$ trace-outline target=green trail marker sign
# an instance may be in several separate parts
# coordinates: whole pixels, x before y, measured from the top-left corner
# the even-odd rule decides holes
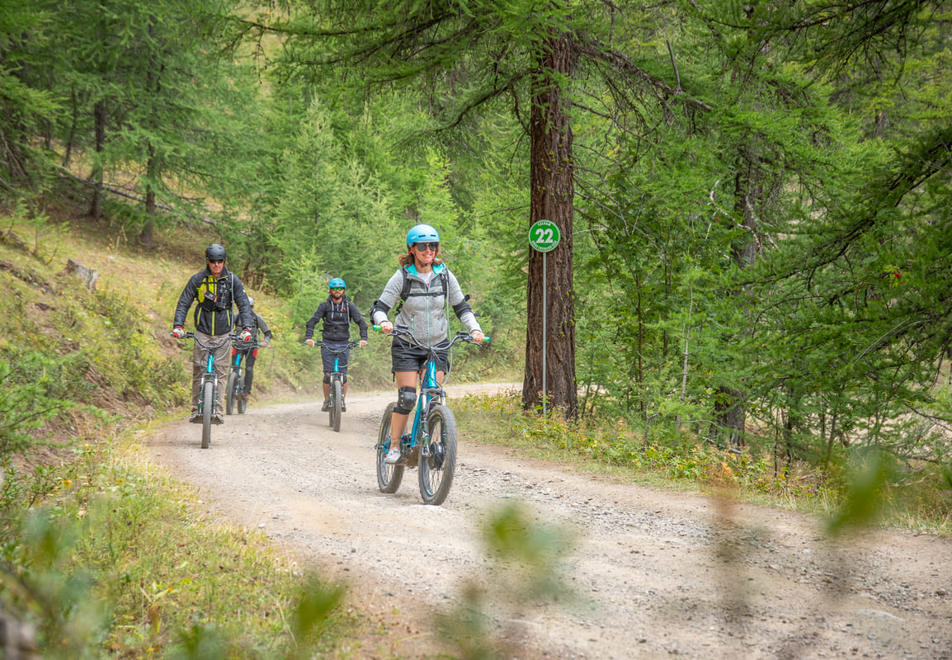
[[[561,238],[559,228],[552,220],[540,219],[531,225],[529,232],[529,242],[531,247],[542,254],[543,264],[542,309],[543,307],[542,322],[542,411],[544,417],[546,416],[547,386],[547,318],[548,314],[547,293],[547,275],[546,254],[557,247]]]
[[[551,220],[542,219],[537,221],[530,227],[529,234],[529,243],[532,248],[542,253],[546,253],[555,249],[558,245],[560,241],[560,231],[557,225]]]

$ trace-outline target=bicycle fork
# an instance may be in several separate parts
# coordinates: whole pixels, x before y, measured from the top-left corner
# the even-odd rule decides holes
[[[334,376],[340,377],[339,361],[339,357],[335,355],[334,359],[334,363],[332,375],[332,382]],[[330,395],[333,400],[334,390],[332,386],[330,389]]]
[[[198,413],[202,414],[204,405],[204,386],[210,378],[213,385],[212,392],[212,414],[216,413],[218,381],[214,371],[214,356],[210,351],[207,359],[205,372],[201,381],[198,402]]]

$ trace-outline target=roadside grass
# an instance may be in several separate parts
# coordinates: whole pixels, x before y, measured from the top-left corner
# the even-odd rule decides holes
[[[294,561],[277,554],[264,534],[220,524],[207,516],[193,493],[143,458],[133,433],[121,439],[105,438],[102,442],[74,447],[74,460],[32,473],[9,467],[3,480],[4,545],[16,558],[17,571],[3,570],[3,583],[14,602],[33,615],[43,657],[230,657],[267,658],[314,657],[346,657],[359,622],[354,614],[338,608],[344,590],[303,571]],[[32,501],[31,507],[16,506],[26,498]],[[205,649],[196,656],[187,649]]]
[[[645,445],[640,430],[631,428],[624,421],[571,423],[551,412],[545,417],[523,411],[517,392],[504,395],[468,395],[452,402],[462,434],[490,444],[507,447],[526,457],[569,464],[575,469],[657,488],[725,494],[746,502],[806,512],[820,516],[834,526],[845,516],[854,516],[846,522],[892,526],[948,537],[952,535],[952,477],[940,467],[929,464],[891,464],[875,491],[862,492],[869,468],[866,464],[850,465],[848,456],[840,456],[827,472],[803,463],[778,463],[766,447],[751,446],[742,451],[728,451],[685,434],[651,438]],[[874,512],[863,512],[869,517],[861,521],[858,513],[848,513],[857,492]]]
[[[41,657],[247,657],[252,658],[349,657],[361,637],[359,615],[341,607],[342,590],[277,555],[264,535],[218,523],[205,515],[194,493],[145,459],[134,429],[149,420],[184,410],[189,396],[189,348],[168,338],[172,309],[186,278],[201,266],[201,252],[195,265],[116,247],[94,232],[45,220],[32,227],[14,218],[4,219],[0,239],[0,279],[6,294],[0,297],[0,453],[4,456],[0,495],[0,598],[4,612],[18,615],[35,627]],[[100,271],[97,286],[92,291],[61,271],[68,257]],[[280,393],[299,389],[278,369],[264,369],[260,381]],[[286,322],[275,313],[278,329]]]

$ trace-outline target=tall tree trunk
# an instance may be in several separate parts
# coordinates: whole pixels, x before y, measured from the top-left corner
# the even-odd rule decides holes
[[[95,149],[96,153],[94,170],[91,177],[95,182],[89,213],[91,217],[98,220],[103,216],[104,176],[102,162],[105,138],[106,114],[106,106],[104,100],[99,100],[94,107],[94,113]]]
[[[71,90],[70,100],[72,112],[71,115],[71,122],[68,136],[65,145],[63,158],[61,164],[63,168],[68,168],[71,158],[71,154],[76,134],[78,122],[79,110],[79,103],[75,88]]]
[[[154,189],[151,183],[153,177],[157,175],[158,169],[154,146],[149,142],[148,149],[147,175],[149,180],[145,187],[145,199],[146,221],[140,234],[139,241],[146,247],[154,247],[154,223],[153,219],[157,211],[156,196]]]
[[[147,181],[145,187],[145,193],[146,221],[139,236],[140,243],[147,247],[154,247],[154,217],[156,213],[156,198],[154,184],[160,174],[160,165],[156,152],[154,144],[150,141],[147,146],[148,151],[147,172]],[[158,63],[155,51],[151,50],[150,64],[147,74],[147,87],[156,97],[161,89],[161,74],[164,67]],[[154,129],[158,126],[158,114],[155,100],[152,102],[150,127]],[[150,16],[149,35],[153,41],[156,36],[156,16]]]
[[[742,218],[742,225],[745,231],[743,239],[735,241],[732,246],[732,259],[737,266],[743,269],[752,265],[760,249],[760,245],[757,239],[758,214],[763,204],[763,174],[758,165],[759,158],[753,145],[756,136],[748,136],[748,142],[741,147],[737,163],[737,174],[735,180],[735,214]],[[733,446],[741,446],[745,444],[745,434],[746,412],[744,403],[745,393],[737,388],[725,385],[719,387],[715,400],[716,423],[729,444]]]
[[[537,71],[530,118],[530,225],[543,218],[554,222],[560,230],[561,240],[554,250],[545,254],[530,249],[527,295],[527,332],[523,406],[529,410],[541,405],[543,394],[542,360],[543,344],[542,332],[544,315],[547,332],[546,345],[546,393],[548,404],[573,419],[578,414],[575,362],[573,259],[574,167],[572,145],[573,138],[568,110],[569,101],[558,83],[572,75],[575,64],[575,55],[568,35],[556,35],[549,40]],[[543,261],[545,266],[547,309],[543,309]]]

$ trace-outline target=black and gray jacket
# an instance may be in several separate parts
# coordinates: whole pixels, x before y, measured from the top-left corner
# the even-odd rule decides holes
[[[253,313],[243,286],[239,278],[224,267],[220,277],[216,280],[207,267],[191,277],[185,287],[178,301],[174,317],[173,326],[184,326],[191,304],[197,301],[194,314],[194,323],[196,330],[209,335],[218,336],[231,332],[233,327],[238,330],[251,327]],[[236,320],[233,314],[233,306],[237,306],[240,315]]]
[[[268,325],[262,317],[252,310],[252,324],[249,328],[252,334],[252,338],[255,342],[259,341],[259,333],[263,333],[266,341],[270,341],[272,337],[272,333]]]
[[[358,325],[361,340],[367,340],[368,334],[368,327],[356,306],[344,295],[339,303],[335,303],[331,296],[321,303],[312,317],[306,324],[305,340],[312,338],[316,324],[323,319],[322,337],[323,341],[333,343],[347,343],[350,338],[350,331],[349,324],[352,322]]]
[[[403,267],[395,272],[385,286],[383,291],[371,310],[371,320],[376,326],[387,319],[387,313],[403,299],[404,281],[409,284],[407,295],[394,320],[396,326],[407,327],[424,344],[435,345],[447,338],[449,329],[447,314],[450,307],[470,333],[481,329],[474,313],[468,304],[455,275],[442,263],[433,266],[429,282],[412,265]]]

